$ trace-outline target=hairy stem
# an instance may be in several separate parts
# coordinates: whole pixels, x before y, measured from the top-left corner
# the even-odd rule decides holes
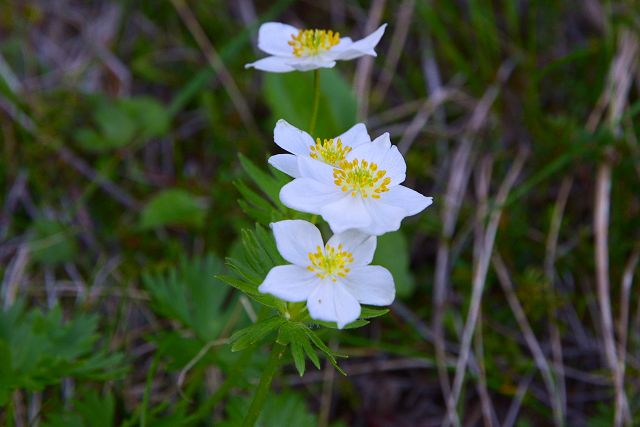
[[[273,347],[267,364],[260,379],[257,389],[248,411],[242,423],[242,427],[253,427],[264,406],[266,398],[269,392],[272,380],[274,376],[277,372],[280,366],[280,362],[286,348],[287,347],[276,342]]]

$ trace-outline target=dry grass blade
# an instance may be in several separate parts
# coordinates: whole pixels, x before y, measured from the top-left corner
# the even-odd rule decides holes
[[[215,71],[230,97],[234,105],[246,127],[255,134],[259,134],[259,130],[251,111],[243,95],[211,42],[188,6],[185,0],[171,0],[171,1],[182,20],[187,27],[205,56],[210,65]]]
[[[373,71],[374,58],[367,56],[359,60],[355,76],[354,83],[356,95],[359,101],[358,106],[357,116],[359,120],[364,120],[368,114],[368,108],[369,90],[371,82],[371,75]],[[374,31],[376,27],[380,24],[386,1],[387,0],[374,0],[370,8],[370,11],[365,28],[365,35]]]
[[[503,64],[498,73],[497,82],[488,89],[472,114],[469,130],[462,138],[452,157],[446,192],[444,196],[444,206],[442,212],[442,229],[436,257],[436,266],[434,280],[433,300],[434,308],[433,320],[434,342],[439,379],[445,400],[449,401],[451,392],[447,369],[445,365],[446,351],[442,320],[446,303],[447,289],[447,284],[450,268],[450,245],[455,229],[459,212],[468,183],[472,150],[472,136],[478,132],[499,92],[499,86],[504,83],[513,69],[513,65],[509,62]],[[458,415],[454,411],[449,413],[453,418]]]
[[[624,370],[620,363],[616,349],[610,293],[608,235],[610,215],[612,176],[612,160],[609,151],[599,165],[596,180],[596,189],[594,203],[594,214],[595,256],[597,292],[605,356],[608,364],[614,375],[614,385],[616,394],[614,424],[617,426],[630,425],[631,421],[628,401],[624,387]],[[638,43],[636,35],[626,30],[621,30],[619,37],[619,49],[610,69],[605,95],[609,105],[608,116],[609,125],[615,135],[620,133],[620,122],[628,97],[632,81],[632,74],[637,65]]]
[[[557,425],[564,425],[564,416],[561,393],[541,346],[527,318],[524,310],[517,297],[507,268],[499,253],[496,251],[492,258],[493,265],[497,274],[498,280],[504,292],[512,312],[523,334],[525,340],[534,358],[535,363],[542,376],[544,382],[550,397],[555,420]]]
[[[456,367],[451,394],[447,402],[448,421],[453,421],[456,417],[456,409],[462,388],[469,360],[471,341],[475,328],[480,308],[486,277],[500,218],[502,213],[502,208],[511,189],[514,185],[528,156],[528,151],[522,147],[519,152],[498,191],[495,201],[495,205],[489,216],[489,221],[484,233],[482,247],[474,264],[471,301],[461,340],[461,348]]]

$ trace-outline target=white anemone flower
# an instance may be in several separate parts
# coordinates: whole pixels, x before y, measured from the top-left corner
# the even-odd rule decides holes
[[[280,154],[269,157],[269,163],[277,169],[295,178],[300,177],[297,160],[297,156],[306,157],[320,161],[332,166],[337,166],[346,159],[347,154],[362,144],[371,143],[371,139],[364,124],[358,123],[342,134],[334,138],[322,140],[318,138],[314,141],[309,134],[293,126],[281,118],[277,123],[274,130],[274,142],[282,148],[292,154]]]
[[[330,30],[310,29],[299,29],[286,24],[274,22],[268,22],[261,25],[258,36],[258,47],[268,54],[272,55],[252,63],[246,64],[245,68],[253,67],[260,70],[279,73],[295,71],[307,71],[322,68],[331,68],[335,66],[337,60],[348,60],[367,55],[376,57],[377,55],[374,49],[379,42],[386,28],[386,23],[368,36],[355,42],[348,37],[340,37],[339,33]]]
[[[371,235],[379,235],[399,229],[402,219],[420,212],[432,204],[432,197],[426,197],[419,193],[400,184],[405,180],[406,165],[404,159],[396,147],[391,145],[389,134],[385,133],[368,144],[361,144],[346,154],[346,159],[337,168],[302,156],[297,157],[300,176],[284,186],[280,192],[280,199],[285,206],[304,212],[321,215],[329,224],[334,233],[340,233],[349,229],[356,229]]]
[[[324,245],[319,229],[309,222],[301,220],[285,220],[271,224],[278,249],[285,260],[292,264],[273,267],[258,289],[263,293],[268,293],[288,302],[306,302],[311,318],[322,321],[335,322],[340,329],[359,318],[361,311],[361,304],[383,306],[391,304],[395,297],[395,286],[391,273],[383,267],[370,265],[376,248],[376,237],[353,230],[333,235]]]

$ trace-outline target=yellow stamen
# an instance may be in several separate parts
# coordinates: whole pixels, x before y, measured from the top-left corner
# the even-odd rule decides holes
[[[360,196],[364,198],[370,197],[374,199],[379,199],[381,193],[389,191],[388,187],[391,182],[391,178],[386,175],[386,170],[379,170],[377,164],[372,162],[370,163],[365,160],[355,159],[351,161],[344,161],[339,164],[340,168],[334,168],[333,172],[334,184],[340,188],[343,192],[350,193],[352,197]]]
[[[334,282],[339,278],[345,278],[350,270],[348,267],[353,261],[353,254],[342,249],[342,243],[335,248],[328,244],[323,248],[317,245],[316,252],[309,252],[308,257],[311,264],[306,268],[310,271],[314,272],[316,276],[322,279],[329,278]]]
[[[310,157],[324,162],[333,166],[338,166],[341,162],[345,160],[347,153],[351,152],[351,147],[347,146],[343,146],[342,142],[340,138],[335,139],[325,139],[322,143],[319,137],[318,139],[317,137],[315,145],[310,146]]]
[[[300,30],[297,35],[291,35],[292,40],[287,43],[293,48],[293,54],[298,57],[307,56],[315,56],[319,54],[330,50],[331,48],[339,43],[340,37],[338,32],[334,32],[330,30],[323,30],[314,29],[310,30]]]

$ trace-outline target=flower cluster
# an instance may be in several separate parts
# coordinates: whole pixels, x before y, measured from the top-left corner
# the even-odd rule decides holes
[[[370,265],[376,248],[376,236],[399,229],[403,218],[420,213],[432,203],[432,199],[402,185],[406,176],[406,163],[387,132],[372,140],[364,124],[359,123],[335,138],[325,139],[316,138],[280,119],[274,128],[274,142],[288,153],[275,155],[269,159],[270,165],[294,178],[280,190],[280,200],[285,206],[303,212],[319,215],[326,221],[334,234],[325,244],[317,227],[310,222],[299,220],[286,220],[271,224],[278,250],[289,265],[274,266],[259,287],[259,292],[271,294],[287,302],[305,302],[311,317],[316,320],[335,322],[340,329],[359,318],[362,304],[384,306],[392,303],[395,296],[395,286],[391,273],[383,267]],[[260,27],[258,47],[271,55],[246,66],[273,72],[303,71],[334,66],[336,60],[352,59],[365,55],[376,56],[374,49],[385,31],[386,23],[364,39],[355,42],[332,31],[314,29],[301,30],[281,23],[266,23]]]

